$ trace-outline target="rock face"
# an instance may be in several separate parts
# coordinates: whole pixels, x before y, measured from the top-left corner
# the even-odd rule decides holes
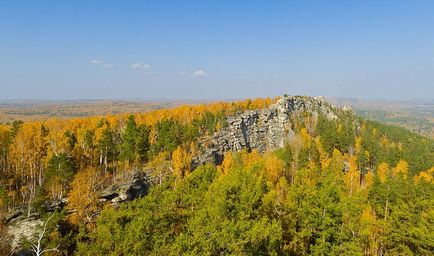
[[[285,142],[294,135],[291,119],[305,112],[308,112],[315,116],[319,114],[323,114],[329,119],[337,119],[339,110],[338,108],[330,104],[322,97],[289,96],[285,96],[267,109],[249,111],[227,118],[227,126],[210,137],[206,138],[199,142],[199,146],[204,150],[193,161],[193,168],[205,163],[220,164],[223,160],[224,153],[230,151],[239,151],[243,149],[250,151],[254,149],[260,152],[263,152],[269,149],[275,149],[284,146]]]
[[[149,187],[149,184],[144,173],[136,173],[131,181],[113,184],[109,187],[100,193],[99,200],[104,202],[105,201],[110,201],[115,204],[127,201],[130,201],[143,196],[146,195]]]
[[[46,211],[51,212],[55,212],[53,211],[59,210],[63,208],[67,205],[68,201],[68,198],[63,198],[59,200],[50,201],[46,201],[43,203],[43,207]]]
[[[13,218],[7,220],[8,228],[8,234],[12,236],[12,241],[11,245],[14,252],[15,251],[20,248],[20,239],[30,240],[35,237],[35,236],[39,231],[43,223],[38,214],[32,214],[29,216],[24,216],[22,212],[17,212]]]

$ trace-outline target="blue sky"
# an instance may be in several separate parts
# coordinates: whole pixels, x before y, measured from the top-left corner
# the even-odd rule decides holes
[[[378,99],[434,98],[434,1],[265,1],[227,1],[223,0],[195,1],[113,1],[105,0],[37,1],[5,0],[0,2],[0,99],[101,99],[105,98],[188,99],[239,98],[280,95],[284,93]]]

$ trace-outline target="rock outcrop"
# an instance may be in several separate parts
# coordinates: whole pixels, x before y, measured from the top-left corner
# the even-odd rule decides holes
[[[142,196],[146,195],[150,184],[149,184],[145,174],[141,172],[136,172],[133,176],[132,180],[119,183],[115,183],[110,186],[100,193],[99,200],[103,202],[108,201],[112,203],[116,204],[127,201],[131,201]]]
[[[120,203],[133,200],[146,195],[150,186],[145,172],[136,172],[130,180],[119,182],[115,182],[110,186],[101,192],[100,193],[99,200],[104,202],[106,201],[116,205]],[[20,250],[20,242],[22,239],[29,240],[33,239],[40,230],[42,225],[44,224],[38,213],[33,213],[28,216],[22,211],[17,211],[6,216],[3,221],[8,225],[8,233],[12,239],[11,245],[14,252]],[[64,208],[68,202],[67,198],[61,199],[63,200],[47,201],[42,205],[45,210],[50,212]]]
[[[24,239],[25,240],[29,241],[34,238],[37,233],[43,224],[43,222],[38,214],[34,213],[29,216],[22,214],[24,213],[20,211],[15,213],[11,217],[6,219],[6,223],[8,224],[8,233],[12,238],[11,246],[14,252],[20,248],[20,241]]]
[[[193,167],[206,163],[220,164],[223,159],[224,153],[230,151],[239,151],[243,149],[250,151],[254,149],[260,152],[263,152],[269,149],[275,149],[284,146],[285,142],[291,138],[294,134],[291,120],[296,117],[308,112],[315,116],[319,114],[325,115],[329,119],[337,119],[339,111],[344,111],[330,104],[322,97],[289,96],[285,96],[267,109],[247,111],[227,118],[227,126],[210,137],[202,139],[199,143],[200,148],[202,148],[201,154],[193,160]]]

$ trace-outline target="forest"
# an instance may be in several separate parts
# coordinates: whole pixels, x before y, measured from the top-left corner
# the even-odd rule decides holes
[[[0,125],[0,217],[0,255],[11,255],[13,239],[7,231],[9,216],[17,212],[27,216],[37,216],[43,220],[43,235],[20,240],[21,255],[432,255],[434,248],[434,141],[404,129],[366,120],[354,114],[342,114],[334,121],[321,114],[304,113],[290,121],[295,134],[282,148],[261,152],[247,149],[237,152],[226,152],[221,164],[192,165],[192,160],[198,153],[198,139],[214,134],[226,126],[227,117],[251,110],[267,108],[278,100],[269,98],[182,106],[139,113],[60,119],[53,118],[40,121],[15,121]],[[101,202],[98,198],[99,191],[116,181],[129,179],[140,170],[154,170],[146,174],[154,181],[144,197],[117,205]],[[46,207],[47,202],[66,201],[64,207],[53,210]]]

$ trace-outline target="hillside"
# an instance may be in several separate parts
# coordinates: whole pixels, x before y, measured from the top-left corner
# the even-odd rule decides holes
[[[358,114],[367,119],[376,121],[387,124],[399,126],[431,138],[434,139],[434,100],[423,100],[401,101],[369,100],[344,99],[342,98],[331,98],[330,101],[340,106],[345,106],[345,105],[353,107]]]
[[[270,98],[183,106],[141,113],[21,122],[0,125],[0,207],[4,222],[0,229],[0,253],[12,250],[30,250],[40,233],[42,247],[54,255],[102,255],[215,255],[220,254],[243,255],[343,255],[427,255],[434,250],[434,141],[401,128],[366,120],[347,108],[336,107],[321,97],[285,96],[275,99]],[[20,232],[29,225],[46,225],[46,232],[36,229],[25,231],[23,243],[19,238]]]

